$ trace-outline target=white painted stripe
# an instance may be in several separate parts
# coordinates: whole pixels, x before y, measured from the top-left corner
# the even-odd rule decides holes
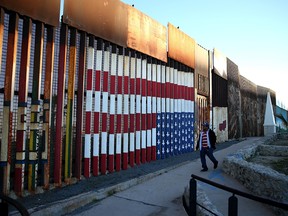
[[[157,97],[157,113],[161,113],[161,100],[163,100],[159,97]],[[153,112],[154,114],[154,111]]]
[[[102,59],[103,61],[102,54],[102,50],[97,50],[96,53],[96,70],[101,71],[102,69]]]
[[[141,113],[144,114],[148,113],[147,112],[146,104],[147,98],[146,97],[142,97],[142,109]]]
[[[141,139],[142,143],[141,141],[141,148],[146,148],[146,131],[144,130],[142,130],[141,133],[142,134]]]
[[[112,53],[111,60],[111,76],[116,76],[116,70],[117,72],[116,68],[117,60],[117,55],[114,53]]]
[[[132,133],[130,133],[130,143],[129,150],[133,152],[134,152],[135,148],[135,136],[134,132]]]
[[[136,74],[136,78],[141,78],[141,59],[138,59],[138,57],[136,63],[137,61],[137,69]]]
[[[135,114],[135,95],[130,95],[130,97],[131,101],[130,99],[130,114]],[[124,96],[124,101],[125,101],[125,96],[126,96],[129,97],[129,96],[127,95]],[[126,102],[125,102],[124,107],[124,112],[125,110],[125,106]],[[127,105],[128,107],[128,103],[127,101]],[[128,97],[128,101],[129,101],[129,99]]]
[[[140,150],[140,142],[141,138],[140,140],[141,136],[141,132],[140,131],[136,131],[136,150]]]
[[[115,135],[113,134],[109,134],[109,155],[114,155],[114,148],[115,140],[114,139]]]
[[[100,112],[100,106],[101,96],[101,92],[97,91],[96,90],[95,95],[94,108],[94,112]]]
[[[123,66],[124,68],[123,61],[124,57],[121,55],[119,55],[118,58],[118,76],[123,76]],[[129,67],[128,68],[129,70]]]
[[[109,71],[109,60],[110,52],[108,51],[104,51],[104,66],[103,70],[106,72]]]
[[[87,52],[88,52],[87,61],[87,69],[93,69],[94,65],[94,48],[92,47],[88,47]]]
[[[110,97],[110,114],[115,115],[116,101],[115,103],[116,99],[116,98],[114,94],[111,94]]]
[[[149,95],[147,98],[147,113],[150,114],[152,113],[152,99]]]
[[[125,56],[124,59],[124,76],[129,76],[129,72],[130,66],[129,68],[130,60],[129,56]]]
[[[91,150],[90,142],[91,140],[91,135],[89,134],[85,134],[85,141],[84,154],[84,158],[90,158]]]
[[[151,130],[147,130],[147,147],[151,147],[152,135],[152,131]]]
[[[121,154],[122,139],[122,134],[120,133],[119,135],[119,132],[116,136],[116,154]],[[125,142],[124,143],[125,145]]]
[[[161,106],[162,110],[161,108],[163,114],[164,112],[165,114],[165,110],[166,106],[165,107],[166,103],[166,102],[165,98],[161,98],[162,105]]]
[[[107,132],[102,132],[101,137],[101,152],[102,154],[106,154],[107,152]]]
[[[157,139],[156,128],[152,128],[152,146],[156,146]]]
[[[108,111],[108,92],[103,92],[102,95],[103,93],[103,97],[102,101],[103,99],[102,107],[102,111],[103,113],[107,113]]]
[[[122,112],[122,104],[123,96],[120,94],[118,94],[117,97],[117,114],[121,114]],[[124,103],[124,107],[125,109],[125,105]],[[128,107],[128,103],[126,106]]]
[[[152,97],[152,113],[156,113],[157,111],[156,112],[157,106],[157,101],[156,97]]]
[[[100,135],[98,134],[94,134],[93,137],[93,156],[99,156],[99,147],[100,141],[99,143]]]
[[[135,58],[131,58],[131,67],[130,74],[130,78],[134,79],[135,77],[135,65],[136,61]],[[125,66],[125,76],[129,76],[129,69],[128,67],[126,68]],[[125,57],[125,61],[126,59],[127,58],[128,64],[129,66],[129,58],[130,57]]]
[[[87,90],[86,93],[86,107],[85,111],[92,111],[92,94],[93,94],[91,90]]]
[[[125,93],[124,98],[124,110],[123,111],[125,115],[129,114],[129,95],[126,95]],[[130,103],[131,109],[134,108],[135,110],[135,107],[132,107],[132,101]],[[133,101],[133,102],[135,106],[135,101]],[[132,100],[132,96],[131,99]],[[122,110],[122,107],[121,108]]]
[[[123,136],[123,143],[124,141],[123,146],[123,153],[128,153],[128,149],[129,139],[129,134],[128,133],[124,133]],[[133,145],[134,147],[134,143],[133,141]],[[130,144],[131,146],[131,141]],[[131,147],[130,148],[131,150]]]
[[[141,111],[141,95],[136,95],[136,113],[140,113]]]

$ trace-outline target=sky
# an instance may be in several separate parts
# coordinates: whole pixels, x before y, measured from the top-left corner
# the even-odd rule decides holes
[[[210,50],[217,49],[224,55],[237,64],[241,75],[245,77],[257,85],[269,88],[276,92],[276,96],[277,104],[283,108],[288,109],[288,0],[243,0],[239,1],[227,0],[156,0],[122,0],[122,2],[132,5],[137,9],[166,27],[168,22],[177,27],[192,38],[203,47]]]

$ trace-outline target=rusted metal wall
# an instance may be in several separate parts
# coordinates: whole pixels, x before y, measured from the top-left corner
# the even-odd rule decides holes
[[[213,51],[213,59],[214,73],[215,73],[219,76],[225,79],[227,79],[227,60],[226,56],[221,53],[218,49],[214,48]]]
[[[228,101],[227,106],[228,104],[228,138],[231,139],[242,137],[241,132],[242,131],[241,124],[242,126],[241,119],[241,103],[240,82],[240,76],[239,72],[238,67],[235,63],[228,58],[227,59],[227,87],[228,93],[227,97]]]
[[[0,6],[9,10],[17,12],[22,15],[24,15],[32,18],[32,19],[40,21],[53,26],[58,26],[59,24],[60,4],[60,0],[25,0],[21,1],[13,0],[1,0],[0,2]]]
[[[126,47],[127,39],[127,21],[128,17],[126,4],[125,4],[118,0],[83,0],[79,1],[71,0],[65,0],[64,5],[63,22],[78,29],[92,34],[96,36],[119,45]]]
[[[167,39],[166,27],[139,11],[133,7],[127,5],[128,15],[128,26],[127,45],[128,47],[151,56],[164,62],[167,62]]]
[[[195,81],[195,85],[197,88],[198,94],[200,94],[204,96],[209,97],[210,92],[209,90],[210,86],[209,85],[210,81],[209,74],[209,55],[208,50],[207,50],[199,45],[198,43],[196,46],[195,44],[195,75],[196,77]]]
[[[242,133],[243,137],[247,137],[256,136],[257,134],[257,85],[252,82],[246,78],[240,75],[240,80],[241,100],[241,107],[242,127]]]
[[[178,61],[190,67],[191,68],[195,69],[195,49],[196,45],[195,44],[195,40],[174,26],[170,23],[168,23],[168,55],[169,57]],[[200,59],[204,61],[205,64],[205,59]],[[198,67],[202,67],[199,65],[198,63]],[[201,66],[205,68],[205,65]],[[200,53],[199,56],[201,56]]]

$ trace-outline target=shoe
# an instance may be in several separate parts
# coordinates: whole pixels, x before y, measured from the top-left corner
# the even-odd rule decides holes
[[[215,170],[218,166],[218,160],[215,164],[214,162],[214,168]]]
[[[208,168],[204,168],[200,171],[203,172],[208,171]]]

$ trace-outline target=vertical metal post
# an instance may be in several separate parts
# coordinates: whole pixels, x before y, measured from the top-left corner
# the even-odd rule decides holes
[[[160,63],[158,60],[157,69],[156,86],[152,88],[155,93],[157,98],[157,104],[155,120],[156,120],[156,136],[155,157],[152,153],[152,159],[157,160],[161,158],[161,149],[162,131],[162,126],[161,128],[162,121],[162,98],[162,85],[161,80],[162,70],[162,66]]]
[[[189,186],[190,190],[189,199],[189,215],[191,216],[195,216],[197,212],[196,210],[197,194],[197,183],[195,179],[193,177],[190,181],[190,185]]]
[[[123,133],[122,131],[123,137],[123,163],[122,167],[125,171],[128,167],[128,160],[129,144],[131,145],[131,143],[129,143],[129,126],[128,127],[129,121],[129,105],[131,106],[131,102],[129,103],[129,78],[130,64],[130,60],[129,51],[125,50],[125,53],[122,51],[124,51],[122,48],[120,53],[122,56],[122,58],[120,58],[122,62],[122,71],[123,69],[121,82],[122,84],[121,89],[122,89],[121,93],[122,97],[119,97],[119,91],[118,95],[119,99],[123,102],[118,102],[118,103],[120,107],[120,103],[122,103],[121,106],[123,110],[122,118],[117,120],[121,126]],[[118,88],[120,91],[119,84],[120,86],[119,74],[120,70],[119,69],[118,76]]]
[[[83,117],[84,87],[84,79],[85,75],[84,71],[85,69],[86,55],[86,34],[85,32],[81,32],[80,40],[79,57],[78,81],[77,98],[77,110],[76,119],[77,117],[76,126],[76,151],[75,160],[76,158],[75,165],[75,174],[77,179],[81,179],[82,163],[82,137]]]
[[[147,137],[147,62],[146,55],[144,58],[144,55],[142,59],[141,76],[141,112],[140,110],[141,114],[141,163],[146,163]],[[151,64],[149,64],[150,66],[151,69]]]
[[[116,45],[112,45],[111,63],[111,67],[109,71],[109,87],[108,87],[110,99],[109,108],[109,143],[108,164],[108,169],[111,174],[114,171],[115,163],[114,159],[115,155],[115,121],[116,101],[116,82],[117,58],[118,56],[116,52],[117,48]]]
[[[160,156],[158,158],[164,159],[165,158],[165,154],[166,130],[166,120],[167,122],[166,115],[166,98],[167,100],[166,90],[167,86],[166,85],[166,67],[163,63],[161,73],[161,142],[160,153],[159,151]]]
[[[136,115],[135,113],[136,119],[135,125],[136,127],[136,135],[135,154],[135,161],[138,166],[140,163],[140,159],[141,133],[141,57],[139,53],[137,53],[136,64],[136,70],[135,74],[136,80]]]
[[[174,120],[175,122],[174,115],[174,108],[175,110],[174,103],[175,98],[174,89],[175,82],[174,79],[174,64],[175,64],[173,60],[171,60],[170,63],[170,69],[168,73],[169,73],[170,81],[169,93],[170,99],[170,118],[169,116],[170,122],[169,128],[170,130],[169,135],[170,143],[169,147],[169,151],[168,155],[172,156],[175,154],[174,151],[174,138],[173,140],[174,134],[174,129],[175,131],[174,124]]]
[[[68,30],[68,26],[62,23],[61,22],[60,39],[59,63],[58,69],[58,73],[57,94],[57,102],[56,123],[56,134],[55,153],[54,174],[54,182],[56,186],[61,186],[62,180],[62,148],[63,120],[64,98],[65,91],[66,63],[66,50],[67,44],[66,46]]]
[[[76,57],[77,53],[76,51],[77,31],[74,27],[70,29],[70,34],[69,61],[68,82],[67,104],[66,130],[65,154],[65,159],[64,178],[66,183],[70,183],[71,176],[72,172],[72,152],[73,134],[74,112],[75,85],[76,69]]]
[[[151,136],[152,136],[151,141],[151,160],[156,160],[156,149],[157,135],[156,130],[157,132],[157,92],[161,90],[159,89],[161,88],[157,89],[157,75],[160,71],[159,72],[160,65],[157,65],[157,61],[154,59],[152,63],[152,75],[151,80],[152,78],[151,91],[152,101],[151,126],[152,133]],[[159,105],[160,107],[160,104]]]
[[[10,181],[11,151],[12,135],[13,103],[14,91],[16,68],[17,47],[18,37],[18,23],[19,19],[18,14],[14,13],[10,15],[9,26],[7,51],[6,66],[5,80],[4,89],[4,98],[3,115],[3,119],[2,140],[0,148],[0,191],[4,193],[4,194],[8,194],[10,189]]]
[[[234,194],[229,198],[228,203],[228,216],[237,216],[238,214],[238,201],[237,196],[236,198]]]
[[[146,161],[149,162],[151,161],[151,155],[152,137],[152,66],[152,59],[150,58],[148,58],[147,70],[147,74],[146,79],[147,77],[146,84],[147,82],[146,87],[147,104],[146,127],[147,135],[146,146]]]
[[[128,161],[128,133],[126,133],[126,136],[123,136],[123,145],[122,144],[122,120],[123,100],[123,91],[122,93],[123,85],[123,64],[124,62],[123,49],[121,46],[119,49],[118,61],[117,78],[117,103],[116,114],[117,114],[116,123],[116,171],[120,171],[121,167],[121,166],[126,169],[127,169]],[[127,106],[126,110],[128,110],[128,104],[125,106]],[[122,156],[122,160],[121,159]]]
[[[101,75],[102,71],[103,53],[102,48],[103,44],[102,40],[97,40],[96,61],[95,82],[95,86],[94,90],[95,90],[94,111],[94,125],[93,146],[93,158],[92,156],[93,164],[92,166],[93,170],[93,176],[97,176],[99,171],[99,167],[100,137],[100,118],[101,90]]]
[[[4,19],[5,15],[4,17],[5,14],[4,9],[0,8],[0,75],[1,73],[1,69],[2,57],[2,53],[3,49],[2,48],[3,44],[4,30]]]
[[[43,131],[44,141],[43,146],[44,146],[42,154],[43,177],[43,185],[45,189],[49,189],[50,161],[50,139],[51,119],[52,89],[53,78],[54,60],[54,42],[55,34],[54,27],[50,26],[47,26],[47,33],[46,56],[46,63],[45,78],[44,89],[43,114],[44,118],[43,119]]]
[[[92,109],[93,91],[92,93],[93,85],[94,64],[94,40],[93,36],[89,36],[89,43],[87,57],[87,63],[86,84],[86,99],[85,116],[86,114],[85,122],[86,120],[85,127],[85,136],[84,155],[84,175],[86,178],[90,177],[91,157],[91,134],[92,114]]]
[[[28,85],[29,75],[30,53],[31,44],[32,26],[32,21],[28,18],[24,18],[23,23],[22,49],[21,53],[21,57],[19,85],[21,89],[19,92],[18,101],[18,112],[17,125],[16,148],[15,174],[14,189],[16,194],[21,196],[23,191],[24,183],[25,161],[26,136],[27,124],[26,120],[27,110]]]

